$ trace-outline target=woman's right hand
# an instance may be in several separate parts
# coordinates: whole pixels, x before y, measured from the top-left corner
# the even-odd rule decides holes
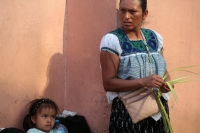
[[[151,75],[147,77],[143,78],[143,83],[142,83],[144,87],[151,88],[156,87],[154,88],[159,88],[163,86],[164,82],[162,77],[158,75],[154,74],[152,75]]]

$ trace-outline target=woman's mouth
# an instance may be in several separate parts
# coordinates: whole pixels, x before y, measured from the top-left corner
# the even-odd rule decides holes
[[[129,22],[124,22],[122,23],[126,26],[129,26],[133,23]]]

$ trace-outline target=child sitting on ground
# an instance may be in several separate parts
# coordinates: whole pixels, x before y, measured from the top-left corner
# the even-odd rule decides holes
[[[29,112],[25,117],[23,122],[23,126],[24,130],[28,133],[53,133],[53,129],[55,122],[56,115],[57,115],[59,111],[58,107],[55,102],[49,99],[36,99],[29,103],[30,105],[31,103],[30,107]]]

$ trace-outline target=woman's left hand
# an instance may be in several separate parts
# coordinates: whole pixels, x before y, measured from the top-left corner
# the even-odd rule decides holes
[[[162,93],[166,93],[170,91],[170,89],[166,83],[163,83],[161,87],[160,86],[160,90]],[[167,70],[166,69],[165,75],[167,75],[167,76],[164,82],[166,82],[171,80],[170,76]],[[174,88],[174,85],[171,86]]]
[[[170,91],[170,88],[168,87],[166,83],[162,83],[164,84],[160,87],[160,89],[162,93],[166,93]]]

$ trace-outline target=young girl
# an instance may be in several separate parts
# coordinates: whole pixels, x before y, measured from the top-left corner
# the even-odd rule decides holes
[[[30,105],[29,113],[25,116],[23,123],[23,127],[26,132],[27,130],[27,133],[53,133],[53,132],[52,128],[54,127],[56,115],[59,111],[58,107],[55,102],[49,99],[36,99],[29,103]]]

